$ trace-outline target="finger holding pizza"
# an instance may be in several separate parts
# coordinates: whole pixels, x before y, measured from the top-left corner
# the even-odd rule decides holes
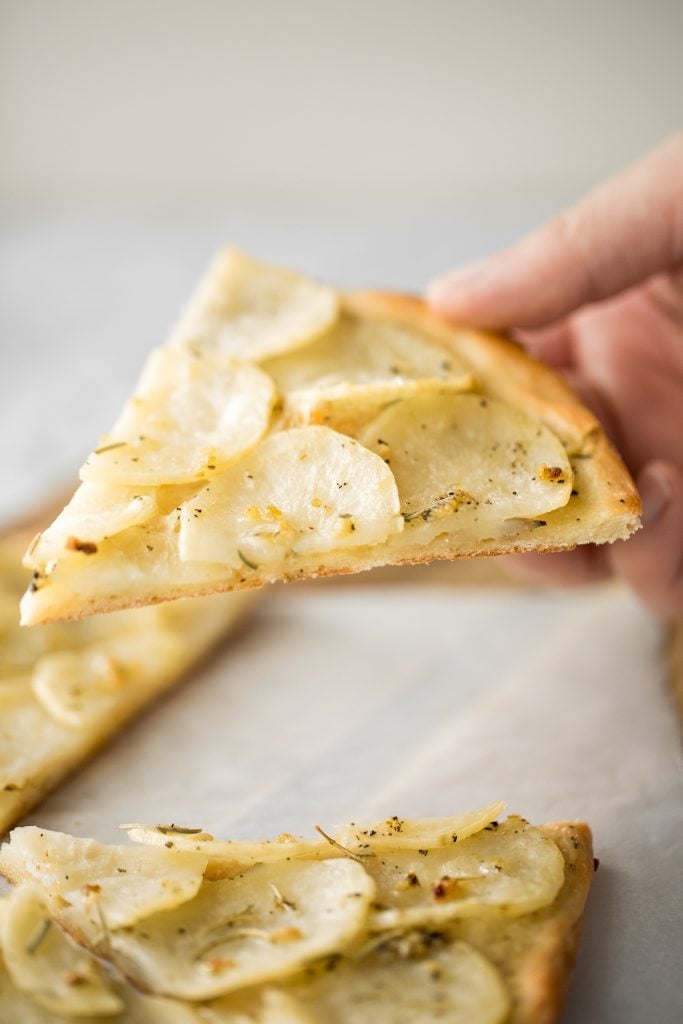
[[[655,610],[669,617],[683,612],[683,134],[677,134],[644,159],[605,183],[575,206],[516,245],[482,263],[450,273],[432,284],[428,299],[435,310],[453,321],[513,330],[531,352],[563,374],[600,419],[635,476],[643,502],[643,529],[626,544],[581,548],[552,557],[534,553],[514,560],[514,569],[526,576],[568,583],[588,582],[615,574],[623,578]]]

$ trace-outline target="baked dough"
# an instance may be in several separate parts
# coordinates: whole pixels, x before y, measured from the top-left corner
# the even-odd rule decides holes
[[[595,418],[554,372],[537,362],[509,339],[444,323],[415,298],[382,293],[340,294],[290,272],[264,267],[230,250],[218,256],[167,345],[151,355],[140,385],[111,434],[104,437],[82,469],[82,486],[56,522],[32,541],[25,559],[35,578],[22,603],[22,623],[35,624],[174,599],[256,587],[273,581],[360,571],[378,566],[526,551],[550,551],[627,538],[639,525],[640,501],[630,476]]]
[[[535,828],[517,816],[485,824],[485,808],[478,826],[473,815],[457,817],[437,840],[433,822],[387,820],[390,828],[427,845],[414,848],[417,867],[395,883],[394,897],[422,910],[424,916],[387,929],[375,926],[383,893],[375,880],[378,859],[408,855],[410,848],[392,843],[370,826],[356,842],[353,825],[334,834],[352,839],[348,848],[323,831],[330,857],[320,858],[314,842],[288,837],[254,843],[220,841],[199,830],[157,825],[137,834],[153,845],[111,847],[34,828],[17,829],[0,852],[0,870],[17,887],[7,901],[0,901],[0,946],[9,974],[0,987],[38,994],[40,1005],[72,1006],[77,997],[80,1013],[106,1003],[131,1004],[127,978],[146,995],[136,1007],[142,1022],[147,999],[163,1000],[179,1021],[250,1024],[430,1024],[442,1016],[455,1024],[551,1024],[558,1019],[577,945],[581,918],[593,871],[590,830],[582,823],[557,823]],[[490,903],[489,895],[510,884],[533,891],[535,874],[545,879],[546,891],[532,912],[520,905]],[[207,872],[199,889],[154,886],[155,878],[202,870]],[[54,962],[72,967],[76,957],[89,985],[74,996]],[[238,849],[254,851],[271,849],[269,861],[241,864],[229,860]],[[450,856],[450,874],[431,880],[429,863],[436,855],[435,870]],[[434,904],[448,911],[437,924],[430,913]],[[85,960],[84,949],[98,955],[98,962]],[[223,876],[215,873],[224,850]],[[472,909],[473,893],[479,893],[479,908]]]
[[[27,631],[18,627],[18,600],[26,584],[26,574],[19,562],[27,540],[26,532],[18,531],[0,538],[0,835],[8,829],[118,731],[122,725],[163,692],[170,688],[236,626],[256,596],[256,592],[219,595],[199,601],[186,601],[163,607],[135,609],[108,617],[73,623],[60,623]]]

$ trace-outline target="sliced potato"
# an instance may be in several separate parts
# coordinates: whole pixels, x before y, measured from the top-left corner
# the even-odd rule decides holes
[[[96,717],[103,706],[109,706],[124,682],[121,671],[110,655],[99,649],[94,648],[77,651],[58,651],[43,656],[36,665],[32,677],[32,692],[44,709],[54,720],[66,725],[81,727]]]
[[[308,961],[343,948],[357,935],[364,925],[374,890],[373,882],[357,862],[344,858],[335,860],[282,862],[248,868],[238,877],[204,882],[196,898],[180,907],[148,918],[138,926],[112,934],[107,955],[135,982],[151,992],[195,1000],[218,996],[255,984],[285,977],[301,969]]]
[[[418,332],[405,325],[385,319],[360,318],[349,312],[344,312],[334,329],[303,350],[264,361],[262,365],[284,393],[313,388],[326,388],[338,385],[356,385],[387,382],[397,379],[436,379],[461,378],[470,372],[469,367],[444,348],[427,340]]]
[[[334,837],[341,846],[350,849],[407,849],[413,851],[417,848],[432,849],[452,845],[473,835],[491,823],[503,813],[505,805],[499,801],[478,810],[455,816],[419,819],[404,819],[394,816],[384,820],[360,825],[351,823],[337,831]]]
[[[209,860],[206,872],[206,877],[220,877],[234,873],[241,868],[261,863],[273,863],[284,860],[325,859],[345,855],[326,840],[298,837],[286,833],[273,840],[218,840],[202,830],[191,828],[186,829],[165,825],[122,825],[132,841],[150,845],[165,845],[170,839],[178,850],[193,850],[205,854]]]
[[[279,989],[271,988],[263,992],[260,1024],[320,1024],[317,1017],[312,1015],[300,1000],[290,993]]]
[[[179,1001],[138,993],[130,986],[121,986],[120,990],[125,1003],[126,1011],[120,1024],[169,1024],[206,1024],[207,1019],[201,1008]]]
[[[435,935],[405,935],[381,944],[373,951],[357,959],[346,959],[293,986],[293,990],[306,1007],[310,1007],[321,1024],[429,1024],[441,1020],[454,1024],[500,1024],[508,1017],[510,1002],[505,986],[497,969],[468,943],[448,942]]]
[[[472,394],[417,396],[386,409],[360,438],[363,444],[380,455],[392,469],[398,485],[402,511],[407,523],[415,526],[427,522],[442,531],[445,519],[458,525],[458,520],[467,520],[470,530],[473,518],[485,525],[514,517],[535,518],[566,504],[571,494],[573,474],[566,452],[560,440],[546,427],[503,402]]]
[[[257,361],[306,346],[334,325],[339,311],[339,297],[333,288],[306,278],[295,272],[258,263],[233,248],[218,254],[204,283],[186,311],[173,335],[172,344],[188,346],[193,349],[218,351],[232,357]]]
[[[285,422],[292,425],[311,424],[327,425],[342,433],[355,437],[386,408],[404,399],[422,394],[451,394],[474,389],[476,382],[472,375],[465,374],[449,379],[432,378],[418,379],[398,377],[393,379],[351,384],[346,383],[296,390],[286,396],[284,407]]]
[[[258,988],[245,993],[236,993],[205,1005],[202,1009],[202,1018],[209,1024],[321,1024],[318,1018],[310,1013],[300,1000],[290,993],[278,988]]]
[[[86,649],[57,651],[43,656],[36,664],[32,678],[33,693],[53,719],[65,725],[80,728],[95,723],[112,708],[116,706],[121,689],[131,684],[141,686],[158,676],[163,667],[172,665],[181,657],[182,635],[158,628],[114,635]]]
[[[116,990],[125,1008],[122,1015],[104,1017],[100,1014],[74,1017],[68,1017],[45,1008],[27,993],[18,988],[7,972],[0,956],[0,1024],[55,1024],[77,1020],[82,1024],[96,1024],[101,1020],[110,1021],[114,1024],[179,1024],[207,1024],[211,1019],[202,1012],[189,1004],[157,997],[146,996],[135,992],[127,986],[117,985]]]
[[[44,760],[43,751],[59,743],[61,729],[45,712],[35,700],[32,692],[30,674],[2,680],[0,684],[0,790],[14,791],[23,788],[40,770]]]
[[[69,912],[94,925],[96,931],[107,931],[129,926],[159,911],[177,906],[193,898],[200,886],[208,858],[197,853],[137,846],[107,846],[90,839],[80,838],[31,826],[13,829],[9,842],[0,847],[0,873],[14,882],[31,881],[40,887],[52,908],[69,905]]]
[[[78,551],[85,555],[94,554],[99,542],[128,528],[147,522],[158,511],[153,491],[86,482],[80,485],[69,503],[51,525],[34,539],[25,555],[24,564],[30,568],[40,568],[47,560],[59,557],[65,550]]]
[[[504,914],[514,916],[531,912],[552,902],[564,882],[564,860],[556,844],[522,819],[512,816],[498,826],[490,825],[461,842],[434,849],[396,850],[377,850],[362,861],[377,885],[375,909],[370,926],[375,930],[411,927],[439,923],[462,917]]]
[[[310,554],[383,542],[389,535],[403,529],[395,480],[383,460],[351,439],[321,425],[284,430],[268,437],[247,457],[221,475],[181,508],[179,550],[182,560],[219,563],[236,568],[278,567],[289,553]]]
[[[118,1014],[125,1008],[122,1000],[116,995],[97,962],[82,949],[65,936],[52,919],[45,899],[39,891],[30,885],[21,885],[13,890],[6,900],[0,928],[0,943],[9,975],[18,988],[31,995],[38,1004],[64,1017],[83,1017],[88,1015],[107,1017]]]
[[[266,432],[277,393],[272,380],[257,367],[210,352],[193,352],[182,348],[166,347],[154,350],[149,357],[135,395],[128,403],[111,433],[89,457],[80,472],[82,480],[129,486],[149,486],[185,483],[212,475],[230,465],[256,444]]]
[[[9,975],[0,956],[0,1024],[61,1024],[69,1019],[61,1016],[57,1016],[34,1001],[31,997],[16,986]],[[81,1018],[81,1024],[96,1024],[98,1018],[94,1017]]]

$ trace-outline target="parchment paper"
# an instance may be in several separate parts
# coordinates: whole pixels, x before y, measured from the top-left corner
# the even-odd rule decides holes
[[[116,823],[169,821],[203,827],[219,836],[266,836],[369,815],[429,815],[471,808],[497,798],[536,822],[578,817],[591,823],[600,865],[589,900],[583,944],[565,1019],[573,1024],[675,1024],[682,1008],[680,983],[683,804],[677,726],[662,669],[660,628],[632,599],[615,587],[564,595],[435,586],[336,587],[331,585],[293,586],[273,592],[245,631],[184,687],[166,699],[69,784],[47,801],[30,819],[48,827],[114,840]]]

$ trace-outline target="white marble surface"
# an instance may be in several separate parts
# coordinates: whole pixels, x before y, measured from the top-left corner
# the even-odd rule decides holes
[[[682,943],[683,792],[677,730],[661,671],[660,630],[628,597],[615,590],[552,596],[509,591],[460,593],[447,587],[337,588],[332,585],[274,591],[250,628],[194,680],[149,713],[33,815],[44,825],[112,839],[119,821],[180,819],[228,835],[270,834],[373,812],[409,814],[443,813],[498,798],[536,821],[573,816],[590,820],[601,864],[588,907],[585,938],[566,1017],[569,1024],[673,1024],[683,1018],[683,1003],[677,971]],[[61,212],[5,217],[0,238],[1,449],[4,482],[0,516],[18,514],[66,483],[97,435],[110,422],[150,346],[157,343],[210,252],[221,241],[233,239],[260,255],[284,260],[342,282],[416,288],[450,261],[478,254],[506,241],[545,212],[540,203],[536,209],[365,212],[235,210],[191,215]]]

